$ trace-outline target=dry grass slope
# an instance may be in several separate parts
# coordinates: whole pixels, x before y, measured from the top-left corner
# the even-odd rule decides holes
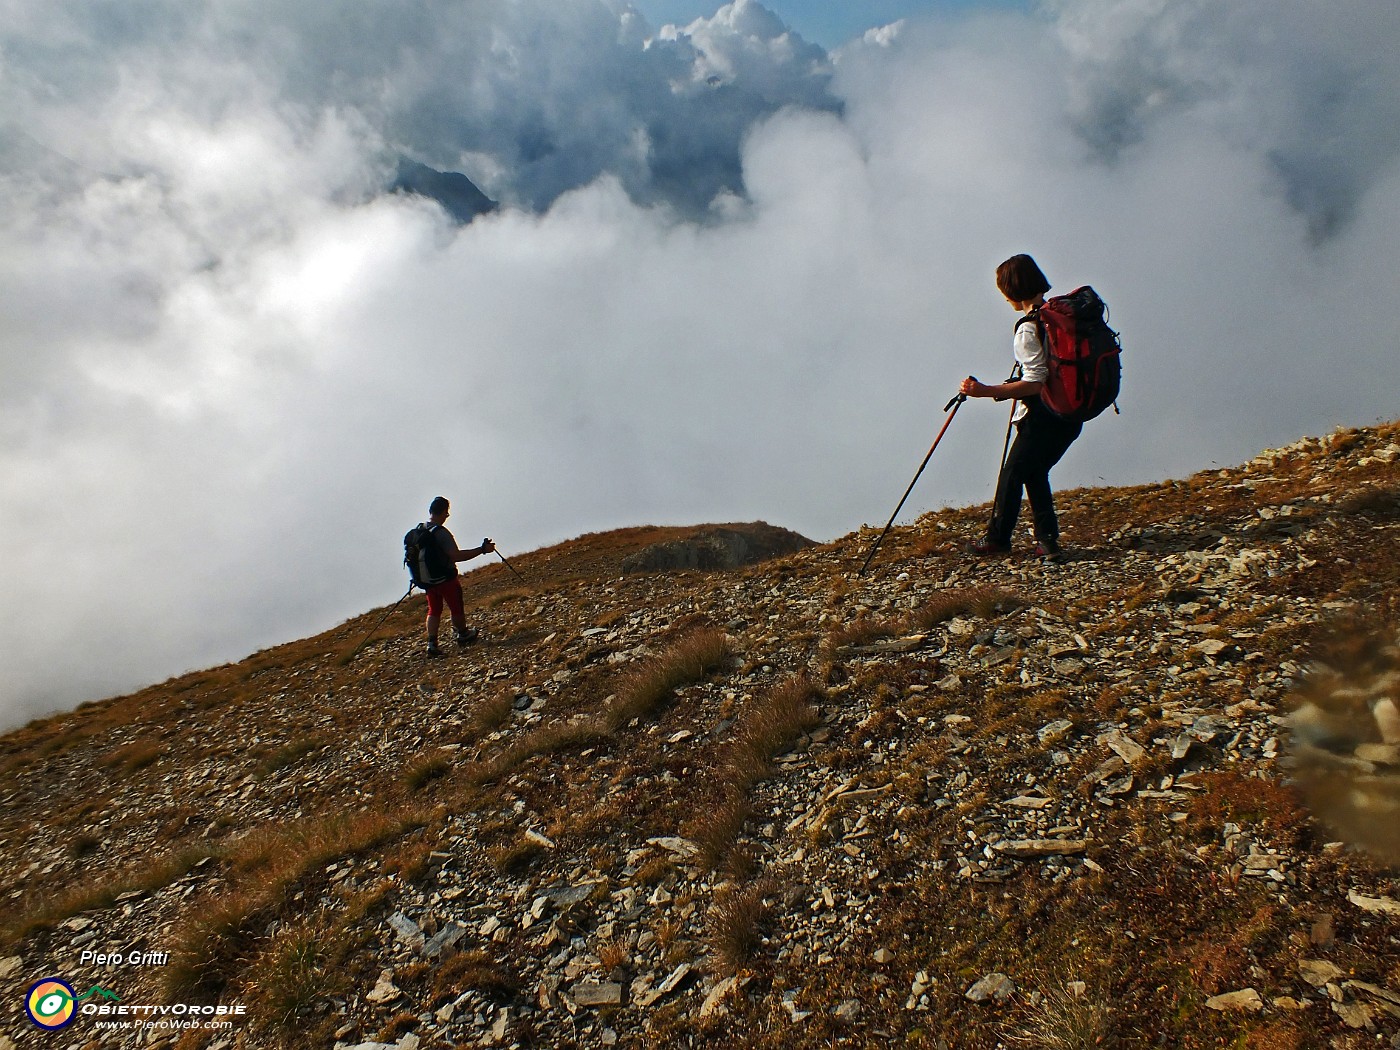
[[[126,1000],[245,1002],[251,1015],[236,1037],[246,1048],[392,1044],[658,1047],[1001,1046],[1372,1047],[1400,1038],[1400,877],[1392,854],[1400,767],[1400,492],[1393,480],[1400,428],[1390,425],[1300,442],[1238,467],[1152,485],[1064,493],[1061,504],[1072,559],[1059,568],[1021,558],[971,564],[957,552],[987,508],[946,509],[891,531],[869,579],[853,576],[872,532],[729,573],[620,574],[624,557],[688,533],[647,527],[591,536],[512,558],[525,583],[497,564],[467,574],[467,602],[484,644],[429,665],[418,655],[422,607],[406,602],[351,662],[341,658],[388,610],[371,611],[331,632],[28,725],[0,739],[0,858],[10,891],[0,915],[1,960],[18,957],[0,994],[23,995],[25,977],[64,972],[80,983],[115,982]],[[117,972],[78,964],[79,948],[97,943],[170,950],[170,966]],[[1258,1010],[1220,1009],[1219,996],[1254,991]],[[219,1036],[189,1032],[162,1045],[207,1049]],[[0,1036],[31,1037],[3,1019]]]

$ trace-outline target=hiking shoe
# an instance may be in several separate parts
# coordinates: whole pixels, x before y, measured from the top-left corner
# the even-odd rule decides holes
[[[965,548],[967,553],[980,557],[996,556],[1010,553],[1010,545],[1000,543],[990,538],[983,539],[970,543]]]
[[[479,631],[473,627],[468,627],[456,634],[456,641],[459,647],[466,647],[475,643],[479,637]]]
[[[435,642],[430,642],[427,646],[425,655],[430,658],[436,658],[444,656],[443,655],[442,651]]]
[[[1057,540],[1048,538],[1041,538],[1037,542],[1032,554],[1047,562],[1059,564],[1065,562],[1065,555]]]

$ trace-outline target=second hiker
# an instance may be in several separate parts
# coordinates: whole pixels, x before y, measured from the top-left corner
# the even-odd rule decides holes
[[[492,552],[495,548],[489,539],[484,539],[481,546],[464,551],[460,549],[451,533],[444,525],[450,513],[450,503],[445,497],[437,496],[430,503],[428,524],[429,542],[435,544],[445,568],[450,574],[446,580],[425,586],[428,609],[426,622],[427,656],[434,657],[442,655],[437,642],[441,615],[445,603],[449,611],[458,646],[467,646],[476,641],[479,635],[477,629],[466,625],[462,589],[455,564]]]

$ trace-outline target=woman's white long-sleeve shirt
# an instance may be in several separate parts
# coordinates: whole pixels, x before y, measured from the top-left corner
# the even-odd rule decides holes
[[[1016,326],[1013,341],[1013,351],[1020,370],[1019,378],[1024,381],[1042,383],[1048,379],[1049,372],[1047,354],[1038,335],[1037,324],[1029,320]],[[1028,410],[1026,401],[1018,401],[1018,406],[1013,416],[1013,420],[1020,420]]]

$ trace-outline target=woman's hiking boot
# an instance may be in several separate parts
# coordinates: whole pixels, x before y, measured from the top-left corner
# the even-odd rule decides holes
[[[989,537],[984,537],[983,539],[970,543],[965,548],[967,553],[980,557],[988,557],[1009,554],[1011,550],[1010,546],[999,542]]]
[[[1065,555],[1057,540],[1058,539],[1043,537],[1038,539],[1033,554],[1044,561],[1057,564],[1064,562]]]
[[[479,637],[479,631],[474,627],[467,627],[456,633],[456,641],[459,647],[466,647],[475,643]]]

